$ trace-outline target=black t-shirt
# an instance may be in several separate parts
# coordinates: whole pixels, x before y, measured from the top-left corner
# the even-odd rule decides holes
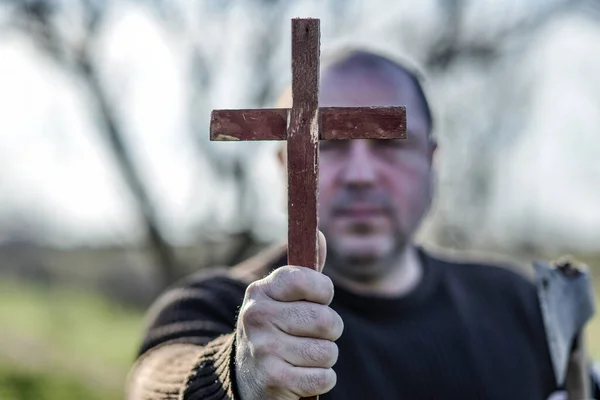
[[[555,389],[554,378],[547,348],[534,286],[517,273],[496,267],[446,263],[423,256],[425,274],[421,284],[408,297],[389,299],[361,296],[338,287],[332,306],[346,323],[344,333],[338,342],[340,353],[337,367],[338,383],[326,399],[411,399],[454,399],[523,400],[546,399]]]
[[[527,278],[509,269],[493,266],[445,261],[418,249],[424,265],[424,275],[419,285],[408,296],[393,298],[359,295],[337,285],[331,306],[344,319],[344,333],[338,341],[339,357],[334,369],[337,374],[337,383],[333,390],[321,396],[321,400],[406,399],[430,400],[449,399],[472,400],[546,400],[556,387],[535,287]],[[231,276],[226,269],[202,272],[185,280],[168,291],[154,306],[140,355],[161,344],[178,342],[205,345],[221,335],[233,335],[238,308],[242,302],[247,284]],[[233,362],[229,360],[230,373],[203,370],[204,365],[212,365],[216,361],[199,359],[195,372],[187,378],[186,399],[195,400],[205,398],[209,392],[217,399],[237,398]],[[264,273],[286,263],[284,258],[266,263]],[[221,357],[234,357],[230,351],[220,350]],[[223,346],[234,346],[232,339]]]

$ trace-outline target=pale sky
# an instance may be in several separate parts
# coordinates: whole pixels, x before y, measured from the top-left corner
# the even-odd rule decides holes
[[[72,242],[121,241],[139,237],[139,225],[132,211],[128,191],[124,187],[101,134],[85,106],[85,94],[72,77],[67,76],[32,47],[25,37],[4,37],[0,41],[0,133],[0,220],[15,213],[46,218],[53,234],[43,239],[52,243],[67,244]],[[125,12],[121,9],[104,39],[102,55],[103,74],[111,79],[110,90],[120,110],[126,138],[142,171],[144,180],[150,183],[151,196],[155,199],[168,235],[172,241],[184,243],[194,236],[199,217],[206,212],[208,199],[216,204],[217,221],[231,217],[227,211],[233,204],[233,193],[215,182],[191,140],[187,122],[189,92],[186,88],[186,55],[174,38],[168,36],[150,15],[139,11]],[[255,165],[255,175],[264,172],[271,174],[274,162],[270,153]],[[263,207],[268,210],[281,201],[275,196],[264,196]],[[218,198],[213,198],[215,189],[219,192]],[[278,183],[276,175],[271,185]],[[232,146],[221,146],[226,151]],[[268,220],[282,218],[276,215]],[[264,232],[268,237],[270,228]]]
[[[484,223],[480,237],[490,234],[508,244],[535,237],[535,241],[598,249],[600,241],[600,142],[598,131],[600,124],[600,61],[595,50],[600,42],[600,25],[585,17],[567,16],[555,20],[526,41],[513,43],[515,52],[492,65],[458,64],[435,84],[437,98],[445,107],[444,157],[452,167],[441,172],[450,197],[442,199],[451,205],[449,216],[477,228]],[[257,81],[240,60],[250,57],[261,43],[247,42],[263,15],[234,1],[235,9],[218,18],[207,8],[189,36],[169,32],[143,7],[122,3],[111,13],[98,58],[130,147],[157,204],[168,238],[175,243],[188,243],[198,234],[198,223],[209,213],[213,225],[235,222],[233,189],[213,177],[191,140],[190,129],[189,47],[194,40],[211,64],[212,87],[194,111],[207,121],[211,109],[249,107]],[[140,230],[128,196],[100,133],[85,106],[87,96],[75,79],[66,75],[32,47],[25,37],[2,35],[0,43],[0,223],[11,225],[23,220],[43,221],[42,240],[54,244],[122,242],[139,238]],[[337,25],[325,3],[306,1],[291,5],[288,13],[323,17],[322,42],[325,47],[340,31],[362,42],[383,42],[411,48],[424,48],[439,29],[440,14],[434,12],[436,2],[401,3],[378,19],[368,18],[372,9],[367,2],[355,8],[371,31],[357,29],[351,15]],[[276,165],[272,143],[262,146],[255,143],[210,143],[211,149],[226,158],[234,152],[252,157],[252,174],[261,200],[255,214],[262,222],[260,232],[267,240],[285,236],[284,191],[283,178]],[[472,144],[487,130],[514,137],[493,153],[490,181],[494,199],[487,205],[485,221],[468,221],[469,204],[460,203],[463,185],[471,180],[468,159],[479,150]],[[486,32],[497,32],[524,19],[521,2],[488,2],[476,15],[467,12],[465,31],[478,39],[480,26],[496,24]],[[275,58],[267,65],[274,71],[284,71],[289,49],[287,42],[274,48]],[[269,33],[287,41],[290,21],[285,13],[279,31]],[[393,35],[400,21],[413,35]],[[503,3],[506,11],[497,11]]]

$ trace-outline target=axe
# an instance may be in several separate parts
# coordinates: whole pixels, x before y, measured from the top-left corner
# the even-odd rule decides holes
[[[584,327],[594,314],[594,297],[589,270],[587,266],[568,257],[565,257],[553,262],[538,261],[534,262],[535,280],[554,372],[558,386],[565,386],[569,400],[591,400],[591,385],[588,361],[584,344]]]

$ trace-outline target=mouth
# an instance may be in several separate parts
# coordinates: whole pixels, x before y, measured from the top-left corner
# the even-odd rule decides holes
[[[383,208],[379,207],[367,206],[351,206],[347,207],[339,208],[334,211],[334,215],[339,217],[360,218],[365,218],[383,216],[388,214],[387,210]]]
[[[370,236],[379,232],[380,233],[387,230],[390,222],[391,214],[389,209],[378,204],[352,204],[334,209],[333,218],[339,223],[338,227],[347,234],[354,236]]]

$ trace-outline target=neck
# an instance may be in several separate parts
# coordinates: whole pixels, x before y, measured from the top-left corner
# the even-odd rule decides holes
[[[414,289],[419,283],[423,274],[423,268],[416,248],[412,245],[407,245],[403,251],[399,252],[398,256],[393,262],[394,264],[387,273],[373,280],[367,282],[354,280],[337,273],[332,269],[325,268],[325,272],[339,285],[358,293],[400,297],[406,295]]]

